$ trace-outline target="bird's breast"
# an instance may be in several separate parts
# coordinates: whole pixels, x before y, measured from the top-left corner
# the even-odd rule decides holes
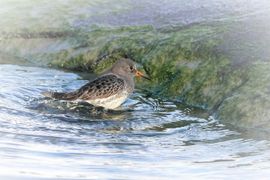
[[[95,106],[101,106],[107,109],[114,109],[118,107],[123,103],[125,102],[125,101],[128,97],[130,93],[127,91],[123,91],[123,92],[110,96],[106,98],[100,98],[92,100],[87,100],[87,102]]]

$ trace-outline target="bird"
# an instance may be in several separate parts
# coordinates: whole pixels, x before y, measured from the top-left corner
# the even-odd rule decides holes
[[[136,63],[132,60],[128,58],[122,58],[115,62],[111,68],[99,76],[95,79],[87,83],[81,87],[77,90],[70,92],[43,92],[42,94],[47,97],[59,100],[76,101],[83,101],[95,106],[102,107],[106,109],[113,109],[117,108],[123,104],[129,96],[133,93],[135,85],[134,77],[142,77],[150,81],[150,78],[146,76],[140,71],[136,67]]]

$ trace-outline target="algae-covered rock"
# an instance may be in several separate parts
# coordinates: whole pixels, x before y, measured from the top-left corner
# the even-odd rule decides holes
[[[213,110],[224,98],[228,94],[234,89],[241,85],[243,81],[242,75],[242,71],[234,71],[230,60],[218,52],[217,48],[222,41],[221,35],[226,30],[226,26],[217,26],[204,24],[206,25],[196,25],[184,28],[174,28],[164,31],[164,29],[155,29],[149,26],[137,27],[105,28],[96,28],[86,34],[82,34],[87,45],[81,48],[63,50],[70,56],[63,59],[61,54],[55,56],[51,64],[68,69],[85,71],[86,70],[91,70],[98,73],[105,69],[118,59],[126,55],[141,64],[153,81],[148,87],[154,96],[161,96],[173,100],[177,100],[189,105],[200,107],[209,110]],[[76,54],[72,56],[70,52]]]
[[[151,5],[165,9],[168,4],[162,5],[153,1],[148,1],[136,3],[128,3],[128,1],[94,1],[58,1],[53,4],[37,1],[32,4],[32,0],[21,3],[1,2],[1,8],[7,6],[10,11],[0,21],[3,27],[0,31],[0,63],[9,63],[2,60],[9,59],[13,63],[55,67],[77,71],[100,73],[120,58],[127,56],[137,62],[152,79],[152,82],[138,81],[138,88],[146,89],[151,95],[180,102],[184,104],[201,108],[214,115],[223,122],[246,128],[260,126],[267,130],[269,119],[269,60],[270,54],[269,45],[270,39],[269,22],[266,5],[264,11],[259,11],[263,16],[256,17],[256,13],[248,13],[244,16],[238,14],[242,9],[235,11],[230,8],[226,8],[215,3],[208,7],[222,7],[224,13],[228,12],[226,17],[220,17],[220,11],[205,11],[199,7],[195,8],[199,12],[199,18],[193,17],[191,12],[181,8],[194,9],[187,3],[168,8],[172,14],[164,14],[160,11],[156,11]],[[254,6],[246,2],[246,8]],[[144,3],[150,6],[139,6]],[[179,1],[173,1],[179,5]],[[183,21],[187,19],[190,23]]]
[[[270,64],[266,62],[258,62],[253,64],[247,69],[247,74],[248,80],[240,87],[227,98],[223,102],[218,110],[217,117],[221,119],[226,123],[232,124],[238,127],[251,128],[259,128],[260,131],[269,129],[270,127],[270,74]]]
[[[52,66],[66,69],[99,73],[103,71],[118,59],[122,57],[127,56],[139,63],[145,71],[152,79],[152,83],[140,81],[137,86],[144,88],[154,96],[162,97],[167,99],[179,101],[185,104],[208,110],[210,114],[214,113],[221,120],[240,126],[246,127],[258,125],[258,123],[251,118],[259,118],[263,114],[263,122],[267,122],[267,98],[256,99],[256,102],[251,103],[254,98],[253,91],[262,92],[262,88],[267,84],[267,81],[262,79],[257,72],[264,72],[266,75],[269,70],[264,68],[258,69],[259,65],[253,67],[248,61],[240,66],[235,66],[235,61],[219,49],[224,43],[223,35],[227,33],[229,26],[228,24],[198,24],[193,26],[183,27],[164,28],[158,29],[148,26],[122,27],[92,27],[90,31],[77,30],[71,31],[67,34],[63,33],[58,36],[48,37],[45,38],[39,34],[32,37],[30,32],[28,38],[8,38],[1,42],[3,49],[8,53],[34,61],[45,62]],[[250,104],[255,104],[259,110],[255,110]],[[17,45],[21,41],[25,46]],[[265,91],[264,97],[269,97]],[[13,48],[9,48],[13,41]],[[44,47],[45,51],[41,51]]]

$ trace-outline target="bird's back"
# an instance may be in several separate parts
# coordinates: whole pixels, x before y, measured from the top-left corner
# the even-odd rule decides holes
[[[132,92],[133,91],[133,87],[123,78],[121,78],[114,74],[106,74],[86,84],[79,89],[73,92],[66,93],[54,92],[50,93],[46,93],[43,95],[48,96],[56,99],[67,100],[71,100],[86,101],[93,105],[98,106],[102,106],[106,108],[113,109],[116,107],[120,106]]]

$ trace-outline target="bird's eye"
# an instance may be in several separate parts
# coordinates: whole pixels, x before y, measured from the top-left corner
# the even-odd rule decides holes
[[[130,70],[133,71],[134,69],[134,67],[132,66],[130,66]]]

